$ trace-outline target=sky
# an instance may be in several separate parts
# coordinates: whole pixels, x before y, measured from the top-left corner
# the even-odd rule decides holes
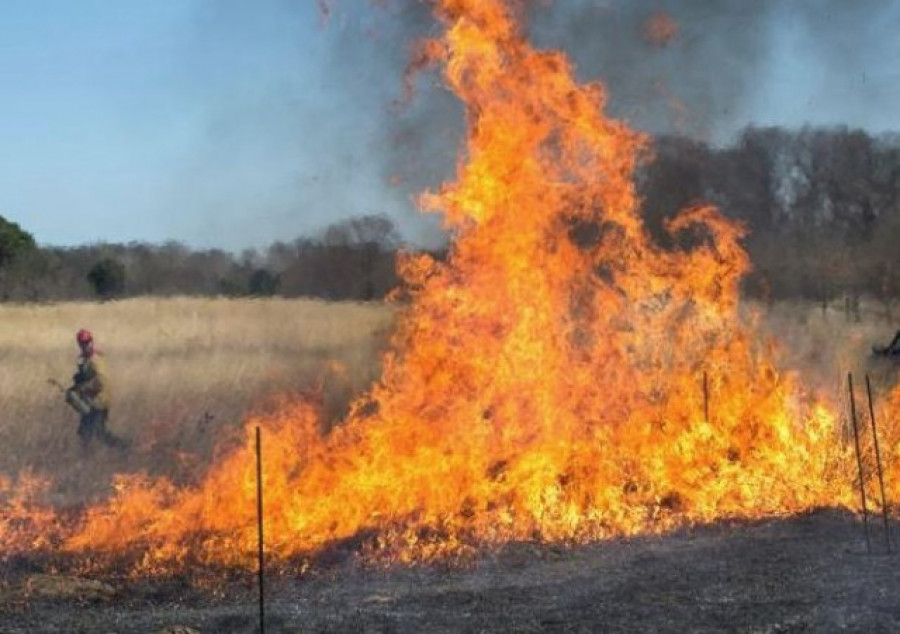
[[[198,248],[244,249],[313,234],[335,221],[362,214],[387,213],[410,242],[431,247],[441,240],[438,218],[416,212],[415,194],[452,176],[462,132],[461,108],[435,75],[418,77],[413,98],[404,97],[403,72],[414,40],[441,32],[423,4],[408,0],[5,0],[0,3],[0,215],[21,225],[43,245],[177,240]],[[599,79],[609,85],[611,113],[650,133],[680,133],[727,145],[744,125],[849,125],[877,133],[900,128],[900,0],[689,0],[557,0],[530,10],[528,32],[539,46],[565,49],[583,79]],[[657,10],[673,15],[679,26],[678,36],[662,48],[641,36],[641,23]],[[687,115],[672,107],[672,96],[685,105]]]

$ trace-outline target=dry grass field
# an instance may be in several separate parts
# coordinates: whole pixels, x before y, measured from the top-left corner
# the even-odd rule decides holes
[[[83,303],[36,306],[0,306],[0,478],[29,468],[54,479],[49,501],[62,508],[108,494],[115,472],[163,474],[181,483],[199,478],[215,458],[214,446],[234,436],[245,414],[272,406],[276,397],[320,389],[327,420],[336,420],[349,399],[376,378],[395,314],[385,305],[286,300],[138,299],[104,304]],[[860,523],[850,512],[822,510],[790,518],[720,523],[664,535],[610,540],[565,549],[556,544],[514,543],[483,555],[476,567],[399,567],[389,570],[356,568],[336,550],[332,569],[295,576],[275,576],[267,581],[267,618],[272,631],[594,631],[600,623],[607,631],[899,631],[900,613],[893,598],[900,589],[894,558],[867,556]],[[180,622],[207,632],[256,632],[255,571],[234,578],[215,593],[186,583],[193,571],[168,579],[125,581],[119,574],[103,577],[118,594],[91,600],[33,594],[34,562],[24,558],[0,567],[0,631],[156,631]],[[877,362],[870,354],[872,344],[888,342],[896,327],[872,303],[864,306],[858,321],[837,305],[824,311],[817,305],[799,302],[745,306],[757,318],[760,339],[773,334],[780,363],[804,384],[844,405],[846,372],[872,373],[879,394],[896,380],[896,367]],[[75,436],[76,419],[46,379],[68,380],[76,357],[74,334],[80,326],[92,329],[109,362],[114,387],[113,429],[135,442],[127,454],[102,447],[84,455]]]
[[[847,372],[853,372],[861,386],[864,374],[870,374],[876,394],[888,391],[897,381],[896,365],[872,354],[872,345],[889,343],[900,324],[889,321],[878,303],[873,301],[863,302],[858,314],[847,313],[842,302],[835,302],[824,311],[820,304],[803,301],[777,302],[771,305],[751,304],[752,309],[760,315],[759,323],[763,332],[770,335],[775,343],[776,356],[784,369],[796,372],[803,384],[841,402],[846,398]]]
[[[272,403],[276,397],[321,388],[327,417],[337,418],[353,394],[365,388],[378,375],[380,354],[390,335],[394,311],[383,304],[338,303],[310,300],[240,300],[184,298],[142,298],[114,302],[0,306],[0,475],[13,475],[26,468],[53,478],[59,503],[74,503],[108,492],[112,474],[119,471],[161,473],[180,481],[201,475],[216,444],[235,430],[246,414]],[[76,436],[78,418],[47,379],[69,384],[78,353],[73,334],[81,327],[94,331],[98,349],[105,353],[111,376],[113,401],[109,428],[134,442],[127,454],[98,445],[85,455]]]
[[[350,399],[378,377],[381,353],[388,342],[394,318],[394,309],[382,304],[336,303],[312,300],[243,300],[183,298],[142,298],[114,302],[0,306],[0,476],[12,476],[26,469],[53,479],[52,502],[64,506],[107,495],[116,472],[144,472],[186,482],[203,475],[217,445],[234,437],[245,415],[271,407],[279,397],[320,390],[327,424],[339,419]],[[871,373],[878,394],[896,381],[896,370],[874,363],[870,353],[872,343],[889,341],[897,325],[888,323],[875,304],[865,304],[858,321],[837,304],[823,312],[820,306],[806,302],[749,305],[748,310],[759,313],[760,337],[769,332],[778,340],[777,353],[785,369],[796,371],[802,382],[841,403],[845,397],[846,372]],[[134,443],[127,453],[97,445],[84,453],[75,434],[78,418],[47,379],[69,383],[78,353],[73,334],[82,327],[92,330],[110,368],[113,395],[110,428]]]

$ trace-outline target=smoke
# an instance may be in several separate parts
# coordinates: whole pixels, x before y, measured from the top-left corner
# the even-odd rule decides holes
[[[833,0],[782,3],[771,0],[706,0],[686,2],[659,0],[573,0],[536,9],[531,30],[541,46],[566,49],[583,79],[601,79],[609,88],[611,113],[642,129],[655,133],[679,133],[717,144],[729,143],[740,129],[751,123],[793,126],[842,123],[877,130],[890,126],[890,103],[898,101],[897,70],[878,60],[895,59],[900,51],[900,5],[872,0],[849,2]],[[643,37],[648,21],[666,14],[679,28],[665,47]]]
[[[731,143],[745,126],[756,123],[796,127],[806,124],[843,124],[879,130],[889,127],[894,110],[886,105],[900,101],[896,70],[878,60],[896,58],[900,51],[900,4],[866,0],[851,3],[834,0],[781,3],[771,0],[704,0],[684,2],[669,0],[570,0],[554,2],[534,1],[525,4],[529,34],[539,47],[566,51],[582,80],[600,80],[607,86],[609,113],[650,134],[678,134],[719,145]],[[462,113],[455,99],[443,89],[438,77],[421,75],[413,101],[404,108],[388,110],[383,123],[385,176],[399,176],[400,188],[408,197],[447,178],[453,169],[462,133]],[[402,42],[404,46],[370,47],[364,54],[366,70],[389,84],[401,75],[410,58],[409,44],[437,29],[425,3],[418,0],[382,0],[380,7],[387,41]],[[358,69],[359,47],[343,40],[340,50]]]
[[[257,243],[314,232],[326,224],[355,215],[387,213],[409,241],[434,246],[442,239],[438,218],[419,215],[414,197],[452,177],[465,125],[461,106],[433,72],[415,75],[412,95],[403,81],[416,41],[440,33],[427,2],[419,0],[329,0],[312,3],[266,0],[253,4],[199,0],[190,58],[201,60],[192,77],[208,76],[223,96],[206,110],[207,134],[176,193],[180,202],[202,213],[185,215],[214,243],[251,239]],[[880,62],[900,54],[900,4],[876,0],[791,2],[731,0],[570,0],[525,2],[527,28],[538,47],[561,49],[569,55],[581,80],[600,80],[607,86],[610,114],[652,134],[681,134],[720,145],[729,143],[749,123],[792,126],[841,123],[877,130],[888,128],[900,98],[899,70]]]
[[[536,11],[532,27],[533,35],[541,46],[565,49],[575,64],[582,79],[599,79],[608,87],[610,113],[640,129],[656,133],[673,133],[708,139],[737,126],[748,117],[745,108],[750,90],[761,81],[766,59],[770,3],[729,0],[674,3],[655,0],[608,1],[575,0],[566,3],[564,11],[555,5]],[[648,22],[665,14],[678,28],[665,47],[644,36]]]
[[[754,121],[765,124],[782,125],[786,122],[831,125],[843,124],[877,133],[896,128],[896,111],[900,96],[900,71],[896,65],[885,61],[900,58],[900,3],[875,0],[861,0],[854,2],[824,1],[772,5],[770,45],[764,83],[750,101],[749,113]]]
[[[211,246],[249,246],[319,233],[325,226],[355,216],[385,214],[392,218],[406,239],[425,246],[437,245],[442,239],[437,218],[423,218],[416,210],[412,194],[442,181],[453,165],[454,149],[440,154],[437,145],[456,143],[458,129],[451,134],[440,129],[455,118],[447,108],[459,108],[453,99],[439,97],[405,100],[404,72],[414,40],[435,28],[428,8],[418,3],[385,3],[380,7],[339,2],[297,3],[284,0],[264,0],[253,4],[199,0],[180,55],[181,95],[190,106],[182,118],[195,133],[170,194],[170,206],[184,211],[170,221],[169,234],[199,236],[192,241]]]
[[[443,240],[439,218],[418,214],[416,199],[421,192],[438,187],[452,175],[463,134],[463,111],[458,99],[449,92],[435,73],[408,73],[417,43],[438,34],[440,27],[435,21],[429,4],[418,0],[387,0],[369,1],[368,10],[360,11],[358,5],[336,0],[331,4],[331,28],[337,31],[331,48],[333,69],[344,78],[353,100],[369,110],[377,120],[376,134],[369,157],[395,205],[394,219],[399,221],[403,233],[427,245],[437,245]]]

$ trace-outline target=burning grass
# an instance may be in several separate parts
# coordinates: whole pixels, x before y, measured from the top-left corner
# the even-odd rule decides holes
[[[332,360],[340,357],[347,368],[331,399],[346,400],[349,389],[359,391],[377,373],[377,350],[392,319],[392,310],[382,306],[301,301],[221,301],[177,299],[46,306],[6,306],[1,310],[38,352],[23,356],[11,330],[3,330],[5,353],[19,360],[17,377],[46,374],[46,366],[68,371],[72,326],[98,324],[116,369],[117,409],[135,412],[125,433],[142,439],[125,464],[112,452],[101,452],[86,462],[75,447],[73,417],[34,376],[18,385],[3,382],[10,403],[28,423],[24,431],[7,421],[5,430],[22,442],[7,458],[29,466],[21,471],[8,464],[0,481],[0,496],[5,502],[3,528],[6,567],[26,555],[28,570],[69,569],[87,573],[129,570],[129,576],[166,575],[176,578],[186,569],[193,570],[193,584],[218,583],[254,562],[253,506],[240,482],[252,477],[249,439],[241,441],[239,423],[261,395],[282,389],[281,399],[269,399],[269,415],[252,419],[244,428],[260,423],[266,428],[267,488],[276,492],[270,514],[282,515],[297,473],[297,454],[305,461],[333,463],[328,458],[341,459],[340,442],[321,436],[319,402],[297,403],[295,386],[271,381],[272,373],[251,370],[273,362],[297,361],[292,374],[300,384],[315,384]],[[886,395],[893,373],[879,374],[865,363],[870,342],[885,339],[887,329],[876,310],[864,310],[861,324],[846,318],[838,307],[824,312],[817,305],[800,302],[745,306],[748,313],[759,314],[760,338],[776,337],[786,343],[777,348],[780,365],[798,372],[841,410],[846,369],[882,378],[875,396]],[[460,530],[449,521],[422,525],[420,511],[414,510],[375,529],[351,530],[303,550],[291,551],[272,567],[288,574],[351,559],[388,562],[404,551],[417,559],[446,558],[468,562],[486,542],[474,525]],[[216,389],[233,398],[241,396],[233,411],[219,410],[202,435],[196,433],[194,417],[182,421],[188,431],[160,438],[158,426],[142,430],[142,421],[153,421],[172,406],[164,401],[142,410],[143,391],[168,392],[176,402],[201,395],[222,407]],[[644,529],[655,531],[677,524],[685,500],[674,494],[656,501]],[[119,381],[140,374],[143,365],[154,364],[153,378],[171,377],[187,360],[196,367],[191,380],[162,385]],[[173,484],[194,482],[210,468],[211,449],[225,435],[231,441],[215,455],[226,462],[213,466],[201,496],[188,505],[189,492]],[[64,439],[47,450],[40,447],[41,412],[49,408],[59,427],[46,431]],[[500,460],[484,468],[490,483],[509,481],[510,463]],[[180,545],[167,543],[166,536],[185,520],[195,527]],[[203,516],[231,509],[225,527],[242,526],[239,532],[208,525]],[[879,398],[878,417],[892,429],[896,410]],[[462,500],[457,519],[471,519],[478,511],[472,500]],[[113,495],[113,502],[86,510],[85,501]],[[67,541],[73,528],[89,521],[91,530]],[[188,479],[180,456],[192,455],[195,462]],[[279,519],[273,519],[269,531],[289,530]],[[159,518],[147,514],[146,509],[171,509]],[[598,534],[613,534],[612,526],[596,524]],[[377,413],[368,397],[357,408]],[[712,410],[718,410],[720,395],[713,389]],[[637,483],[625,483],[623,490],[635,495]],[[352,505],[353,491],[347,491],[347,503]],[[71,470],[82,478],[74,485]],[[134,365],[119,368],[124,359]],[[563,541],[580,541],[576,534]]]
[[[843,434],[841,405],[776,364],[776,353],[754,316],[742,313],[738,287],[750,264],[740,242],[744,230],[709,206],[682,210],[667,225],[677,249],[661,250],[644,229],[632,176],[647,144],[642,136],[603,115],[605,92],[600,84],[579,85],[564,55],[534,50],[526,41],[510,7],[499,0],[445,0],[435,4],[445,35],[419,48],[466,106],[468,135],[456,179],[422,198],[423,208],[442,213],[455,240],[445,263],[414,255],[399,264],[411,302],[402,308],[380,379],[353,403],[343,423],[324,433],[322,402],[299,396],[246,421],[243,437],[194,481],[182,484],[162,477],[122,476],[111,499],[89,508],[55,534],[63,552],[113,561],[125,553],[140,554],[139,574],[151,574],[196,561],[208,565],[241,565],[254,547],[255,477],[252,428],[265,430],[266,545],[275,562],[290,562],[367,535],[368,556],[403,562],[429,560],[516,541],[580,543],[612,536],[659,532],[694,523],[795,514],[828,505],[855,507],[854,462]],[[900,489],[900,431],[890,423],[883,436],[892,500]],[[706,373],[715,406],[707,412],[698,379]],[[8,549],[32,547],[20,540]],[[888,409],[900,406],[900,392]]]

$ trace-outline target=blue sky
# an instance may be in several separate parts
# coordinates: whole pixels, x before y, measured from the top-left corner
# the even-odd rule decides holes
[[[258,5],[269,10],[249,11],[250,3],[163,0],[158,2],[98,0],[3,0],[0,11],[0,213],[31,231],[42,244],[72,244],[103,240],[110,241],[179,239],[194,245],[235,249],[296,237],[345,216],[384,212],[412,215],[412,205],[386,184],[377,164],[364,160],[373,150],[377,123],[391,100],[386,90],[369,89],[373,101],[362,108],[345,75],[333,69],[334,46],[348,29],[333,20],[325,25],[315,2],[296,2],[289,8],[271,2]],[[400,78],[391,78],[399,92]]]
[[[422,11],[372,7],[366,0],[330,0],[333,14],[324,22],[315,0],[3,0],[0,4],[0,214],[24,226],[43,244],[67,245],[99,241],[183,241],[193,246],[239,249],[297,237],[345,217],[367,213],[388,213],[411,240],[427,244],[437,241],[436,219],[419,219],[411,200],[415,189],[450,175],[459,132],[459,112],[431,79],[419,82],[425,93],[409,108],[396,108],[409,38],[436,30],[422,20]],[[546,25],[540,44],[567,48],[584,76],[609,76],[614,109],[649,131],[669,131],[663,97],[646,88],[664,76],[672,91],[683,94],[710,141],[725,142],[746,123],[789,125],[843,123],[879,131],[895,128],[900,100],[900,1],[848,3],[864,10],[826,9],[836,2],[769,3],[748,18],[734,2],[683,2],[560,0],[538,14],[535,22]],[[598,15],[598,35],[616,12],[633,17],[658,5],[674,13],[682,27],[681,39],[663,51],[647,50],[631,32],[615,52],[584,43],[566,24],[568,17],[588,25],[579,10]],[[399,172],[407,185],[399,187],[388,181]],[[617,87],[631,102],[615,104]],[[718,3],[728,20],[713,15]],[[713,7],[698,15],[698,6]]]

